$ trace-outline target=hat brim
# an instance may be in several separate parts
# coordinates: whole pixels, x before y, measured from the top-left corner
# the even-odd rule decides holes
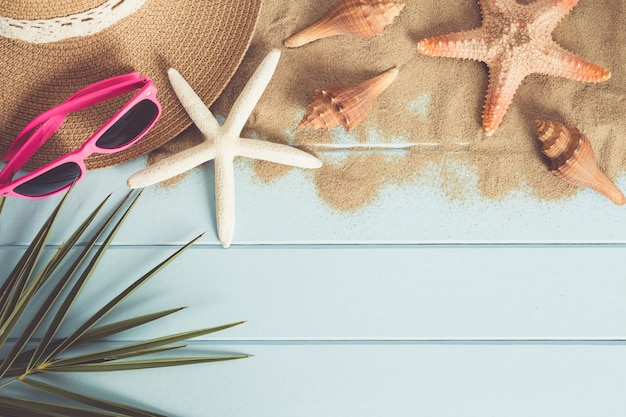
[[[147,153],[172,139],[190,125],[191,121],[176,97],[167,78],[167,71],[171,66],[181,73],[207,105],[211,105],[220,94],[234,74],[249,46],[260,10],[261,0],[213,0],[209,2],[156,0],[148,0],[139,10],[111,27],[97,34],[48,44],[34,44],[4,38],[0,39],[0,55],[4,64],[0,68],[0,78],[3,84],[0,93],[0,152],[4,153],[16,135],[32,118],[49,108],[59,104],[76,91],[96,81],[128,72],[137,71],[150,77],[158,88],[157,95],[163,110],[161,118],[150,132],[134,145],[125,151],[107,155],[94,154],[86,161],[89,169],[101,168],[125,162]],[[76,149],[120,107],[120,100],[114,100],[69,117],[60,129],[27,164],[26,168],[33,169]]]

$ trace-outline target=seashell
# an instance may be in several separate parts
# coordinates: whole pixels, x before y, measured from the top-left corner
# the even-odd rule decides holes
[[[395,18],[406,5],[402,2],[387,0],[338,0],[327,12],[322,18],[312,25],[284,41],[285,47],[294,48],[325,37],[342,34],[348,34],[367,39],[374,37],[382,33],[386,25],[391,24]]]
[[[395,79],[399,71],[395,66],[377,76],[358,84],[343,86],[336,85],[318,89],[311,104],[307,108],[306,113],[298,127],[305,127],[315,129],[323,128],[329,130],[338,125],[342,126],[349,131],[359,124],[365,117],[376,97],[382,93]]]
[[[539,135],[538,139],[543,143],[542,152],[551,160],[550,171],[556,176],[571,184],[581,187],[591,188],[612,200],[615,204],[622,205],[626,203],[626,198],[622,193],[604,173],[597,164],[590,142],[586,136],[576,128],[568,128],[562,124],[549,121],[537,120],[536,125]]]

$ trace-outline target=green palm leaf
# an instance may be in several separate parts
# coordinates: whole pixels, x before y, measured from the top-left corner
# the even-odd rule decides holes
[[[62,261],[67,257],[70,252],[78,242],[80,238],[91,224],[110,197],[110,194],[102,201],[72,234],[60,247],[55,255],[50,260],[41,273],[40,286],[47,281]]]
[[[115,362],[97,363],[73,365],[58,367],[51,366],[42,370],[42,372],[58,373],[71,372],[101,372],[120,371],[137,370],[158,368],[205,363],[247,358],[250,355],[232,355],[228,356],[198,357],[174,358],[162,358],[143,360],[130,360]]]
[[[182,310],[186,307],[180,307],[178,308],[170,309],[131,318],[106,325],[100,326],[96,328],[92,328],[84,333],[79,339],[81,344],[106,338],[110,336],[151,322]]]
[[[161,270],[195,242],[200,236],[199,236],[184,246],[140,278],[97,312],[74,332],[71,336],[68,337],[57,347],[53,351],[48,357],[61,354],[68,348],[72,346],[83,334],[100,321],[120,303],[133,293],[137,289]]]
[[[93,417],[99,417],[104,416],[111,417],[118,416],[119,414],[77,407],[27,400],[22,399],[5,397],[0,397],[0,405],[3,417],[65,417],[70,416]],[[147,414],[142,415],[147,417]]]
[[[115,413],[120,413],[125,416],[148,417],[165,417],[163,415],[122,404],[93,397],[66,390],[59,387],[44,383],[30,378],[26,378],[22,382],[31,387],[56,396],[93,407]],[[102,415],[112,415],[107,413]],[[68,415],[77,415],[75,414],[65,414]]]
[[[3,416],[65,416],[69,415],[102,416],[160,416],[152,412],[60,388],[32,378],[37,373],[44,381],[47,373],[122,371],[196,364],[243,358],[248,355],[229,355],[194,357],[162,357],[166,352],[185,350],[180,342],[226,329],[241,324],[240,322],[164,336],[145,341],[129,343],[89,352],[73,353],[74,348],[88,344],[92,345],[114,335],[154,321],[181,310],[176,308],[125,319],[104,325],[97,325],[139,288],[172,262],[201,237],[196,237],[156,265],[107,303],[66,337],[58,338],[58,331],[71,314],[74,305],[123,223],[128,217],[139,196],[132,198],[130,194],[103,219],[100,225],[90,232],[108,198],[93,210],[47,261],[42,260],[46,243],[67,196],[62,199],[50,215],[0,287],[0,350],[7,352],[0,362],[0,389],[19,381],[31,388],[69,401],[74,404],[41,402],[0,395],[0,408]],[[0,199],[0,212],[4,209],[4,199]],[[39,340],[33,337],[43,332]],[[86,243],[78,244],[84,238]]]
[[[72,365],[84,363],[90,363],[94,361],[99,361],[104,362],[109,358],[128,354],[132,352],[140,352],[179,342],[219,331],[242,324],[242,322],[239,322],[211,328],[192,331],[131,344],[122,347],[105,350],[98,352],[70,357],[43,364],[45,367],[44,371],[57,370]]]
[[[154,321],[184,309],[185,308],[181,307],[148,314],[141,316],[135,317],[106,325],[91,329],[85,333],[76,344],[83,344],[104,339],[110,336]],[[34,348],[20,354],[13,366],[9,369],[5,375],[7,377],[15,377],[23,374],[29,366],[34,353]],[[57,339],[50,344],[50,348],[53,349],[60,345],[66,339]]]
[[[78,271],[83,262],[87,262],[87,266],[83,270],[69,292],[64,299],[53,318],[40,344],[41,349],[37,350],[34,359],[39,361],[43,352],[60,327],[78,296],[91,276],[100,260],[109,246],[113,238],[119,229],[137,200],[139,196],[138,194],[123,214],[122,218],[115,223],[112,229],[107,235],[103,243],[91,258],[87,257],[91,248],[95,245],[96,241],[112,222],[114,217],[122,208],[125,201],[129,198],[130,194],[119,204],[113,213],[98,230],[90,240],[81,255],[73,265],[71,270],[66,273],[67,279],[72,278],[74,274]],[[54,352],[48,355],[46,360],[49,360],[56,353],[59,347]]]
[[[25,307],[37,288],[37,280],[29,287],[30,291],[24,294],[24,290],[31,276],[32,271],[40,255],[50,233],[54,222],[67,196],[67,194],[57,206],[37,234],[4,283],[0,291],[0,347],[4,344],[11,333]]]
[[[43,320],[48,314],[66,287],[72,277],[72,271],[78,268],[76,261],[68,273],[64,274],[54,288],[48,295],[22,333],[10,352],[0,365],[0,378],[2,378],[14,362],[31,339]],[[23,312],[30,302],[32,298],[41,287],[44,281],[48,279],[62,260],[61,257],[69,253],[68,244],[74,245],[98,212],[102,208],[104,201],[90,215],[64,245],[61,246],[58,251],[51,259],[41,273],[35,278],[19,304],[19,308],[16,313]],[[52,338],[51,330],[57,328],[51,325],[40,343],[40,346],[46,346]],[[37,357],[38,349],[34,352],[33,359]],[[16,320],[20,318],[19,314],[14,314]],[[92,240],[95,242],[95,236]],[[82,259],[87,256],[83,255]]]

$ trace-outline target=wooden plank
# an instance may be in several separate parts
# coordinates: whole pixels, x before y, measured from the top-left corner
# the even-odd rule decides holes
[[[305,344],[249,344],[217,345],[216,350],[255,354],[253,358],[237,361],[154,371],[97,375],[78,375],[71,378],[92,390],[115,394],[121,399],[158,409],[168,414],[188,417],[223,416],[343,416],[376,417],[387,415],[396,417],[429,416],[447,417],[520,416],[550,417],[554,416],[585,417],[592,415],[622,416],[626,405],[622,388],[626,382],[626,346],[601,344],[402,344]],[[195,352],[207,351],[198,347]]]
[[[485,199],[470,191],[463,200],[451,200],[438,189],[436,171],[402,187],[389,185],[374,203],[354,212],[342,212],[332,208],[319,199],[311,173],[303,170],[293,170],[284,176],[268,183],[261,182],[244,160],[236,166],[236,219],[235,245],[264,244],[301,244],[352,243],[361,244],[488,243],[626,243],[626,235],[619,225],[626,224],[626,211],[590,190],[582,191],[570,199],[550,202],[540,201],[520,192],[498,200]],[[191,172],[179,182],[169,186],[155,186],[146,188],[133,216],[117,240],[118,244],[137,245],[183,242],[189,235],[207,231],[202,242],[218,246],[216,233],[212,165],[207,164]],[[144,165],[142,159],[101,171],[92,172],[79,184],[67,205],[67,211],[73,215],[63,217],[58,225],[61,230],[75,224],[108,194],[114,191],[114,201],[119,201],[128,190],[125,185],[128,176]],[[52,209],[58,198],[34,201],[12,199],[7,202],[4,213],[0,218],[0,244],[25,243]],[[626,176],[618,180],[618,186],[626,185]],[[469,191],[474,180],[468,172]]]
[[[162,322],[158,332],[178,332],[183,325],[186,329],[245,320],[249,322],[218,337],[245,339],[417,339],[612,339],[625,337],[626,311],[623,295],[626,291],[626,247],[408,247],[404,246],[364,247],[250,247],[226,249],[198,246],[190,249],[126,302],[124,309],[129,315],[181,306],[189,308]],[[175,247],[115,247],[109,251],[76,307],[75,319],[80,320],[166,256],[175,251]],[[18,255],[18,249],[0,250],[0,265],[7,265]],[[153,334],[154,328],[137,334]]]

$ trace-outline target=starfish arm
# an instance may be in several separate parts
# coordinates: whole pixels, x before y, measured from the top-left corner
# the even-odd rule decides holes
[[[560,0],[556,1],[552,0],[538,0],[533,3],[526,6],[531,9],[532,16],[531,20],[536,24],[541,27],[549,33],[550,33],[556,28],[559,23],[577,4],[579,0]]]
[[[236,151],[237,155],[254,159],[267,161],[303,168],[318,168],[322,166],[322,162],[314,156],[299,149],[286,145],[265,141],[240,138]]]
[[[520,69],[512,69],[510,63],[506,62],[497,66],[493,66],[489,68],[489,79],[488,88],[483,111],[482,122],[482,128],[486,135],[491,136],[499,126],[503,119],[512,101],[516,91],[521,82],[529,74]]]
[[[224,248],[228,248],[232,242],[234,234],[235,224],[235,185],[233,159],[229,157],[218,157],[215,161],[215,187],[216,209],[216,217],[218,236],[221,244]]]
[[[485,34],[481,27],[471,30],[441,35],[421,40],[417,45],[417,48],[420,53],[431,56],[470,59],[484,61],[488,56],[488,46],[484,40]]]
[[[576,6],[579,0],[536,0],[529,4],[524,5],[508,0],[479,0],[478,2],[481,9],[481,13],[483,17],[504,13],[511,13],[514,9],[525,10],[531,17],[539,17],[545,21],[554,21],[554,26]],[[534,21],[534,18],[529,19]]]
[[[225,131],[230,135],[238,135],[242,130],[246,122],[271,79],[277,66],[280,55],[280,51],[274,49],[265,57],[246,85],[234,104],[224,124]]]
[[[127,181],[129,188],[140,188],[155,184],[168,179],[192,169],[201,164],[215,158],[215,145],[202,143],[166,158],[159,161],[133,174]]]
[[[168,71],[168,76],[173,89],[179,100],[194,123],[206,138],[214,139],[219,136],[221,127],[211,112],[207,107],[202,100],[177,70],[170,68]]]
[[[590,62],[573,53],[566,50],[555,44],[552,48],[537,57],[538,58],[535,64],[535,72],[547,75],[558,76],[586,82],[599,82],[608,80],[612,73],[604,68]]]
[[[488,20],[492,17],[510,13],[512,9],[518,8],[521,6],[515,2],[511,2],[510,0],[478,0],[479,5],[481,14],[483,21]],[[540,1],[545,1],[543,0],[537,0]],[[547,0],[552,1],[554,0]]]

